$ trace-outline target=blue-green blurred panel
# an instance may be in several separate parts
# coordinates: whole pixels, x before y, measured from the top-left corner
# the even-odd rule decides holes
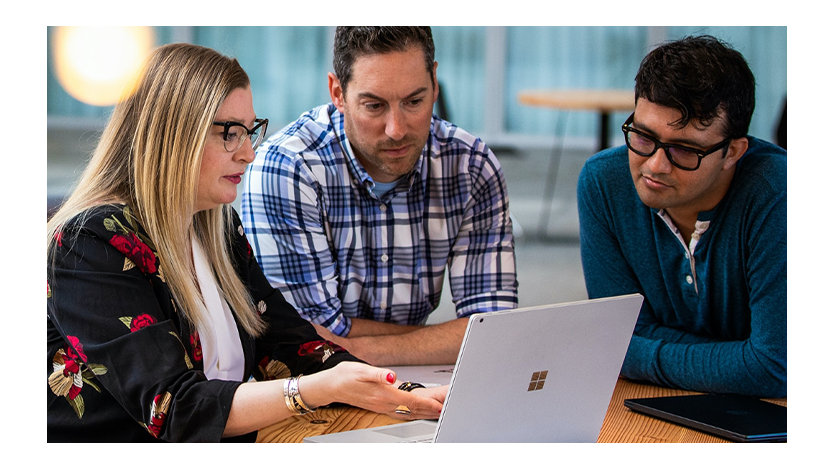
[[[490,109],[490,102],[484,103],[486,81],[485,56],[486,27],[447,27],[432,27],[432,34],[435,45],[435,58],[438,63],[438,82],[443,86],[443,93],[451,119],[457,125],[473,133],[484,127],[484,113]],[[494,71],[488,73],[502,73],[502,71]]]
[[[478,135],[486,126],[488,113],[503,111],[502,131],[506,134],[553,137],[558,113],[554,110],[520,105],[516,99],[520,91],[530,89],[575,88],[631,88],[640,61],[655,41],[675,39],[692,34],[712,34],[730,43],[745,55],[757,79],[757,106],[751,126],[751,134],[770,139],[787,90],[787,32],[785,27],[519,27],[433,26],[439,78],[452,121]],[[156,27],[156,44],[185,40],[216,49],[239,60],[250,76],[257,115],[270,118],[272,132],[276,131],[308,109],[328,101],[327,74],[331,69],[332,27],[196,27]],[[75,100],[63,91],[54,76],[50,43],[48,47],[47,112],[50,117],[87,119],[93,121],[106,119],[112,108],[89,106]],[[595,141],[598,119],[594,112],[571,112],[566,121],[565,136]],[[487,70],[487,64],[495,62],[496,50],[487,50],[497,32],[503,38],[497,55],[502,64]],[[504,91],[502,96],[485,96],[497,83]],[[614,113],[614,124],[625,118],[625,113]],[[610,132],[613,139],[619,138],[615,124]]]
[[[551,109],[521,105],[517,100],[518,93],[524,90],[551,89],[587,89],[632,88],[634,74],[645,51],[646,29],[641,27],[509,27],[507,33],[506,96],[506,119],[505,128],[507,132],[528,135],[553,135],[558,112]],[[565,123],[565,136],[592,137],[596,135],[598,123],[596,114],[592,112],[571,112]]]
[[[250,77],[256,114],[270,119],[270,133],[278,130],[309,109],[329,101],[327,74],[331,69],[330,35],[333,29],[324,27],[195,27],[194,42],[215,49],[224,54],[237,58]]]

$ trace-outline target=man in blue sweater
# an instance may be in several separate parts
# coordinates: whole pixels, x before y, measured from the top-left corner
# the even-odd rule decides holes
[[[772,397],[786,397],[786,210],[786,151],[747,134],[754,106],[754,77],[742,55],[711,36],[700,36],[664,44],[644,57],[635,80],[636,109],[622,126],[627,146],[605,150],[587,161],[579,177],[578,193],[582,261],[589,298],[639,292],[646,297],[621,371],[624,377],[690,390]]]

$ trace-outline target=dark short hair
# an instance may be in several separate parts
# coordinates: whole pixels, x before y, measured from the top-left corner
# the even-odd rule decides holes
[[[364,55],[404,51],[412,47],[417,46],[423,50],[426,67],[434,82],[434,78],[432,74],[435,48],[430,27],[360,26],[351,27],[341,26],[336,28],[334,43],[333,65],[335,74],[344,91],[352,77],[352,67],[357,58]]]
[[[714,37],[705,35],[685,38],[664,44],[651,51],[642,61],[635,79],[635,99],[643,98],[653,103],[679,110],[683,117],[674,124],[684,127],[694,120],[702,126],[709,126],[722,110],[725,114],[725,137],[737,138],[744,137],[747,133],[755,104],[755,79],[746,61],[740,53]]]

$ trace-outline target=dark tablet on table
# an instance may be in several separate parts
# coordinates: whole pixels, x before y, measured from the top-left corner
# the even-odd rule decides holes
[[[625,399],[624,405],[634,411],[718,436],[736,442],[787,442],[787,408],[755,398],[735,395],[705,394],[635,399]]]

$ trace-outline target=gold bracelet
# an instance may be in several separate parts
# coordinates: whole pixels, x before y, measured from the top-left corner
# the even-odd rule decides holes
[[[300,414],[305,414],[316,410],[306,405],[306,404],[302,399],[298,386],[301,375],[295,377],[293,384],[294,386],[294,393],[292,396],[297,406],[305,412]]]

